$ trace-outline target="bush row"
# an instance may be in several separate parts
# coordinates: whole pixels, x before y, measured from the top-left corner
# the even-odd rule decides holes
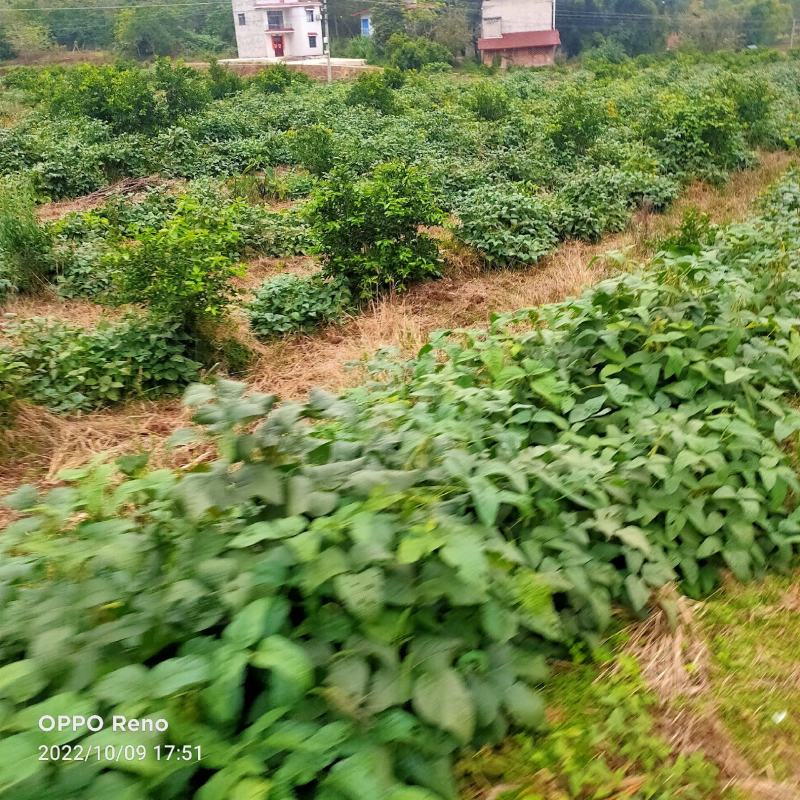
[[[145,398],[166,394],[176,394],[189,382],[198,378],[200,365],[187,356],[192,342],[178,326],[155,319],[136,317],[119,323],[107,323],[90,330],[44,318],[35,318],[18,323],[10,321],[3,326],[5,336],[11,340],[11,346],[0,349],[0,410],[8,414],[15,399],[47,406],[58,412],[90,410],[124,399]]]
[[[632,76],[593,79],[590,73],[540,75],[523,73],[468,84],[446,77],[388,70],[335,86],[298,86],[291,73],[267,71],[257,80],[283,92],[280,104],[265,99],[264,89],[254,86],[210,102],[198,102],[193,89],[206,80],[187,68],[160,65],[150,72],[129,68],[86,68],[43,73],[40,110],[0,133],[0,173],[30,170],[42,197],[81,195],[116,177],[160,172],[192,178],[207,175],[228,175],[285,164],[299,164],[319,175],[338,165],[364,175],[381,162],[398,160],[420,166],[431,180],[441,205],[452,210],[467,190],[520,179],[544,183],[587,164],[607,164],[660,175],[682,182],[698,177],[716,180],[748,161],[750,146],[795,147],[800,98],[796,90],[798,64],[791,60],[762,63],[743,58],[737,66],[720,67],[687,63],[656,64]],[[143,133],[126,117],[140,107],[123,93],[117,103],[115,82],[129,78],[145,87],[160,79],[144,107],[167,104],[171,110],[152,114],[154,129]],[[39,72],[24,73],[26,81],[12,73],[4,80],[32,85]]]
[[[541,192],[523,184],[500,185],[490,190],[475,190],[466,197],[458,209],[459,223],[455,233],[461,241],[479,251],[487,264],[494,266],[510,266],[534,263],[553,249],[558,240],[571,238],[597,242],[605,233],[622,230],[627,224],[632,210],[643,207],[655,211],[663,211],[678,194],[680,185],[667,177],[639,172],[628,172],[610,167],[601,167],[591,172],[577,172],[569,177],[552,193]]]

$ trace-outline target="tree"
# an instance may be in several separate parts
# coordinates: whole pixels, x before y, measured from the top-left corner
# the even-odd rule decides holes
[[[372,15],[373,33],[373,40],[379,51],[383,49],[389,38],[396,33],[401,33],[405,31],[405,20],[402,3],[397,0],[392,0],[377,8]]]
[[[155,8],[125,9],[119,13],[115,33],[115,42],[120,51],[126,54],[141,57],[155,55],[175,55],[179,52],[182,27],[182,14],[180,10],[163,7]]]
[[[0,60],[9,59],[15,57],[17,54],[10,41],[7,29],[4,27],[0,27]]]
[[[775,0],[757,0],[750,7],[743,19],[743,29],[745,44],[768,46],[773,45],[789,31],[793,14],[791,6]]]
[[[633,56],[649,52],[656,52],[664,49],[666,40],[667,24],[665,17],[661,15],[653,0],[610,0],[607,6],[610,20],[626,20],[621,23],[609,22],[608,37],[619,42],[625,49],[627,54]]]
[[[465,55],[472,47],[474,35],[474,31],[466,9],[458,6],[448,6],[437,16],[431,32],[431,36],[434,42],[444,47],[455,56]]]

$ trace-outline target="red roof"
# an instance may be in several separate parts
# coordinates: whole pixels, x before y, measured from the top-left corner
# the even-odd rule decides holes
[[[506,33],[499,37],[478,39],[478,49],[482,51],[502,50],[509,49],[552,46],[561,44],[559,30],[552,30]]]

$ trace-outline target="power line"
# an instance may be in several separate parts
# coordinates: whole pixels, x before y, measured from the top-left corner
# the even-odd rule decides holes
[[[120,5],[45,7],[28,7],[16,8],[10,7],[0,8],[0,13],[59,13],[77,11],[109,11],[157,8],[192,7],[204,7],[220,5],[230,5],[230,0],[191,0],[191,2],[167,2],[141,3]],[[448,7],[477,7],[481,4],[481,0],[461,0],[448,4]],[[402,3],[394,2],[390,0],[367,0],[370,7],[379,6],[392,6],[402,8]]]
[[[0,8],[0,13],[17,13],[21,12],[28,13],[83,11],[125,10],[143,8],[195,7],[228,4],[231,0],[195,0],[191,2],[159,3],[104,6],[69,6],[57,8],[52,7],[6,8]]]

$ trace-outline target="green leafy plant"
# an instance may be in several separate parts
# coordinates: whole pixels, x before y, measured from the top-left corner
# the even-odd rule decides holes
[[[207,206],[196,196],[186,195],[177,202],[175,213],[160,228],[144,227],[136,231],[135,239],[124,243],[107,255],[106,263],[114,275],[115,291],[122,302],[144,304],[155,314],[196,332],[201,324],[222,318],[235,293],[231,280],[242,272],[236,263],[242,237],[235,223],[240,207],[236,202],[221,207]]]
[[[53,269],[52,241],[46,229],[37,223],[34,198],[30,184],[23,181],[0,181],[0,280],[2,284],[0,291],[7,293],[11,291],[30,292],[40,291],[46,284]]]
[[[186,470],[148,470],[141,459],[93,464],[62,476],[68,485],[46,492],[23,486],[7,501],[21,516],[0,536],[0,693],[3,702],[0,789],[20,800],[51,796],[105,797],[110,788],[155,798],[272,795],[278,798],[455,800],[452,759],[462,748],[496,744],[512,729],[544,730],[549,660],[596,645],[623,605],[629,614],[644,614],[662,586],[673,581],[693,596],[710,592],[728,569],[739,579],[793,564],[798,550],[800,488],[790,447],[800,433],[795,296],[800,289],[799,183],[792,177],[765,204],[760,217],[720,232],[713,246],[695,255],[661,258],[648,270],[608,279],[572,301],[497,317],[489,329],[439,333],[410,361],[383,354],[370,366],[374,380],[342,397],[315,391],[306,402],[283,405],[232,382],[195,386],[186,395],[196,421],[216,441],[217,459]],[[135,739],[147,746],[136,768],[76,771],[64,761],[45,763],[34,756],[41,745],[131,743],[106,731],[46,733],[30,721],[62,709],[166,719],[169,728]],[[643,709],[612,684],[606,698],[620,707],[609,723],[631,757],[645,752],[654,771],[646,794],[703,796],[707,779],[698,760],[669,763],[646,729]],[[587,790],[618,781],[601,762],[592,776],[573,772],[568,749],[596,754],[591,734],[601,728],[562,728],[531,764],[553,764]],[[178,766],[157,758],[155,746],[190,743],[202,749]]]
[[[479,118],[489,121],[494,121],[502,119],[508,116],[511,110],[511,99],[507,92],[500,86],[489,81],[482,81],[475,84],[470,90],[467,97],[467,104]]]
[[[540,258],[554,249],[557,239],[553,226],[554,216],[552,205],[546,200],[510,187],[489,190],[477,190],[468,196],[457,212],[460,221],[455,233],[461,241],[479,251],[487,264],[493,266],[511,266],[536,263]]]
[[[555,225],[561,238],[574,238],[597,241],[606,233],[622,230],[627,224],[630,216],[630,197],[632,190],[626,174],[610,168],[601,168],[595,170],[577,172],[566,179],[556,192],[557,214]]]
[[[5,374],[12,363],[16,395],[34,403],[48,406],[59,412],[91,409],[130,398],[174,394],[198,375],[198,364],[185,355],[192,342],[176,325],[148,319],[134,318],[115,324],[105,324],[90,330],[42,318],[5,324],[5,332],[12,342],[11,347],[1,353]]]
[[[425,65],[432,64],[450,63],[452,59],[452,54],[446,47],[428,38],[422,37],[411,37],[398,31],[390,36],[385,47],[385,51],[391,65],[401,70],[421,70]]]
[[[350,293],[343,281],[326,280],[318,275],[304,277],[288,274],[270,278],[262,284],[249,307],[250,326],[256,335],[267,338],[287,333],[308,332],[322,324],[338,320],[350,304]]]
[[[292,151],[298,163],[307,169],[314,175],[323,175],[333,167],[334,159],[333,136],[331,130],[321,125],[308,125],[290,132]]]
[[[291,88],[311,85],[311,79],[304,73],[292,70],[284,64],[280,63],[270,65],[260,70],[250,81],[250,85],[254,87],[260,92],[268,94],[282,93]]]
[[[438,274],[439,264],[438,250],[434,241],[420,231],[420,226],[436,224],[443,218],[435,204],[430,186],[418,169],[398,163],[387,163],[378,166],[370,177],[359,179],[344,170],[333,170],[326,184],[317,189],[306,209],[323,258],[324,271],[327,276],[345,281],[356,298],[365,300],[386,289],[404,290],[412,282]]]
[[[396,99],[393,91],[381,72],[368,72],[359,76],[353,83],[346,95],[346,103],[351,106],[362,106],[371,108],[384,114],[393,113],[396,109]]]

